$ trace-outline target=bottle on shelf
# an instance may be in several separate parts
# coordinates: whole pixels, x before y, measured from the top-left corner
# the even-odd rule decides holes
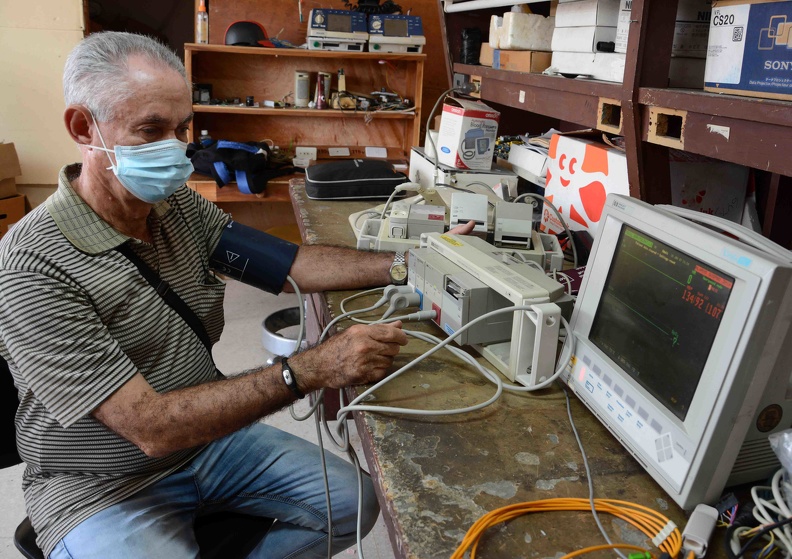
[[[204,147],[208,147],[213,143],[213,139],[207,130],[201,130],[201,133],[199,137],[199,143]]]
[[[200,0],[200,3],[196,17],[196,43],[208,44],[209,40],[208,35],[208,14],[206,8],[205,0]]]

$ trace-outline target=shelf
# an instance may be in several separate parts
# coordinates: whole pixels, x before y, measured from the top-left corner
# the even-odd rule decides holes
[[[296,175],[291,175],[270,180],[264,192],[259,194],[245,194],[239,191],[236,183],[231,183],[219,188],[213,179],[198,173],[194,173],[187,182],[187,185],[209,201],[216,203],[251,203],[255,204],[268,203],[291,203],[288,190],[289,179]]]
[[[457,72],[481,77],[481,98],[507,106],[548,116],[561,120],[576,123],[588,128],[597,128],[598,118],[598,98],[616,99],[621,95],[622,85],[592,80],[571,79],[562,77],[500,70],[482,66],[455,64],[453,69]]]
[[[416,112],[376,111],[361,111],[328,109],[324,110],[295,108],[281,108],[234,106],[222,105],[193,105],[193,113],[200,113],[224,114],[249,116],[253,115],[287,117],[336,118],[373,118],[380,119],[413,120]]]
[[[328,58],[354,60],[358,59],[372,61],[383,59],[391,61],[422,61],[426,59],[426,54],[406,53],[347,52],[339,51],[313,50],[297,48],[293,49],[283,48],[276,48],[232,46],[209,44],[185,43],[185,50],[195,52],[227,53],[260,56],[295,58],[309,57],[315,59]]]

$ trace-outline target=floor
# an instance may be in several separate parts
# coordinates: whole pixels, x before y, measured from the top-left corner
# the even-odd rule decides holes
[[[262,346],[261,323],[264,317],[276,310],[296,305],[296,296],[286,294],[278,296],[270,295],[230,279],[227,288],[225,305],[226,327],[222,337],[214,349],[214,355],[218,368],[225,373],[231,374],[250,369],[266,362],[271,356]],[[21,557],[13,545],[13,531],[26,514],[20,485],[23,466],[0,470],[0,494],[4,503],[0,510],[0,559],[17,559]],[[394,556],[381,515],[375,527],[363,541],[363,556],[367,559],[390,559]],[[293,419],[287,409],[266,418],[266,422],[315,442],[316,434],[313,420],[298,422]],[[360,556],[354,546],[336,557],[347,558]],[[353,432],[352,442],[361,457],[359,440]],[[328,449],[333,452],[332,444],[327,444]],[[349,422],[353,430],[355,423]]]

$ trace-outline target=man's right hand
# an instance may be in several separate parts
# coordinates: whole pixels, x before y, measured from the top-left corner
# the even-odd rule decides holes
[[[335,335],[317,347],[291,358],[300,387],[306,392],[326,387],[335,389],[353,385],[374,383],[385,377],[401,347],[407,344],[407,337],[401,328],[401,321],[387,324],[363,325],[355,325]]]

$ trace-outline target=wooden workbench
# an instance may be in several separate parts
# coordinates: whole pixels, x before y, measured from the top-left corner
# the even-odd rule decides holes
[[[563,391],[557,386],[534,394],[505,394],[496,403],[478,412],[454,416],[406,416],[375,413],[355,413],[355,419],[388,528],[395,557],[408,559],[447,559],[457,547],[469,527],[484,513],[510,504],[559,497],[588,498],[587,479],[581,454],[570,426]],[[571,395],[571,410],[591,466],[596,497],[626,500],[656,509],[683,528],[687,517],[602,425]],[[489,530],[483,539],[476,555],[482,559],[548,557],[604,543],[591,513],[563,512],[525,516]],[[369,403],[423,409],[443,409],[463,407],[489,399],[495,386],[445,351],[440,351],[382,388]],[[349,214],[371,207],[378,202],[312,201],[306,197],[302,180],[291,182],[290,193],[304,244],[354,245],[354,235],[348,221]],[[330,292],[309,297],[309,317],[314,335],[337,313],[339,301],[351,293]],[[642,533],[625,522],[608,515],[600,516],[613,541],[651,547]],[[430,347],[412,338],[395,362],[398,368]],[[433,324],[407,325],[404,329],[419,329],[444,336]],[[368,307],[374,299],[360,299],[352,308]],[[590,555],[594,557],[615,557],[613,551]],[[720,543],[708,557],[719,556]]]

